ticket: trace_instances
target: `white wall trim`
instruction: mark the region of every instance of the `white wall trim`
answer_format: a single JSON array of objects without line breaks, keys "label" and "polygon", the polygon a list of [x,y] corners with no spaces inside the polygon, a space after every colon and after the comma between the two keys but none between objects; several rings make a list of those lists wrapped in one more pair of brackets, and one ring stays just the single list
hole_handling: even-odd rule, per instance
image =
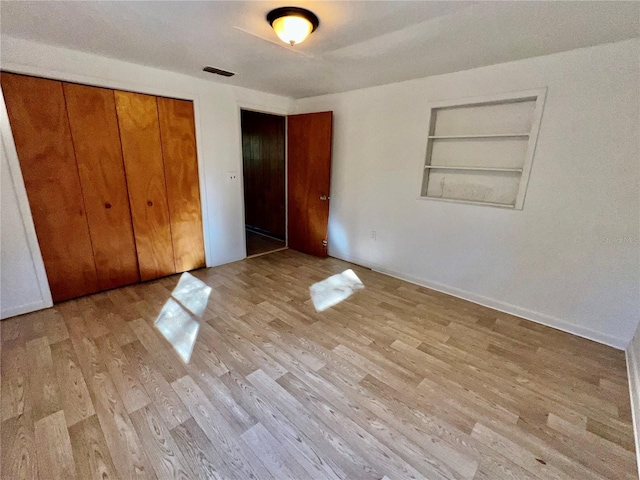
[{"label": "white wall trim", "polygon": [[334,254],[330,256],[369,268],[375,271],[427,288],[459,298],[505,313],[541,324],[624,351],[629,343],[626,339],[609,335],[538,312],[460,289],[399,272],[355,257]]},{"label": "white wall trim", "polygon": [[[2,311],[0,317],[4,318],[40,309],[51,307],[53,302],[44,264],[34,225],[30,207],[10,124],[3,94],[0,90],[0,136],[3,143],[13,187],[20,211],[20,215],[37,280],[40,297],[39,301]],[[19,313],[12,313],[15,309]]]},{"label": "white wall trim", "polygon": [[[96,77],[34,66],[8,62],[3,62],[2,67],[3,71],[6,71],[56,80],[77,83],[86,85],[134,92],[157,96],[176,98],[193,101],[197,157],[200,193],[200,200],[203,219],[203,235],[206,267],[210,267],[213,263],[212,260],[210,227],[211,223],[208,212],[207,197],[207,188],[204,171],[205,167],[202,146],[203,130],[201,126],[200,101],[197,94],[183,90],[168,90],[134,82],[126,82],[100,77]],[[13,137],[11,137],[11,148],[15,149],[13,142]]]},{"label": "white wall trim", "polygon": [[524,90],[515,90],[485,95],[461,97],[453,97],[449,99],[441,99],[429,102],[428,108],[433,109],[462,106],[472,106],[489,104],[515,100],[518,101],[529,98],[532,100],[538,98],[546,96],[547,90],[547,86],[542,86],[537,88],[532,88]]},{"label": "white wall trim", "polygon": [[5,319],[16,316],[51,307],[53,304],[44,300],[25,304],[7,309],[1,311],[1,318]]},{"label": "white wall trim", "polygon": [[240,110],[247,110],[255,112],[286,117],[286,116],[290,115],[289,109],[283,108],[279,108],[271,107],[267,105],[253,103],[249,102],[239,101],[237,103]]},{"label": "white wall trim", "polygon": [[632,341],[626,351],[627,370],[629,383],[632,415],[635,439],[636,457],[639,476],[640,474],[640,364],[637,363],[640,358],[640,351],[635,351],[637,348],[637,343]]}]

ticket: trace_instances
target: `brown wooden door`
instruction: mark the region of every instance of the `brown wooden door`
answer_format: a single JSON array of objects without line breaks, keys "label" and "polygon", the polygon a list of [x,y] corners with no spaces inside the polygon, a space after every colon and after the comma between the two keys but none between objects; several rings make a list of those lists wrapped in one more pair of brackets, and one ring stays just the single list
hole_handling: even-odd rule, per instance
[{"label": "brown wooden door", "polygon": [[332,134],[332,111],[291,116],[287,117],[288,167],[288,242],[290,248],[309,254],[323,257],[327,256],[327,237],[329,206]]},{"label": "brown wooden door", "polygon": [[158,97],[157,99],[169,212],[176,272],[182,272],[203,267],[205,263],[202,219],[195,133],[193,103],[189,101]]},{"label": "brown wooden door", "polygon": [[242,130],[243,174],[245,209],[245,222],[247,226],[285,241],[285,117],[243,110],[241,114]]},{"label": "brown wooden door", "polygon": [[156,97],[128,92],[115,91],[115,97],[127,182],[141,280],[145,281],[175,273],[175,268],[168,207]]},{"label": "brown wooden door", "polygon": [[63,85],[74,146],[94,255],[100,289],[109,289],[139,281],[138,265],[131,218],[113,90],[66,83]]},{"label": "brown wooden door", "polygon": [[98,281],[81,188],[68,121],[65,99],[61,82],[13,74],[1,73],[1,81],[12,130],[38,239],[54,302],[92,293],[98,290]]}]

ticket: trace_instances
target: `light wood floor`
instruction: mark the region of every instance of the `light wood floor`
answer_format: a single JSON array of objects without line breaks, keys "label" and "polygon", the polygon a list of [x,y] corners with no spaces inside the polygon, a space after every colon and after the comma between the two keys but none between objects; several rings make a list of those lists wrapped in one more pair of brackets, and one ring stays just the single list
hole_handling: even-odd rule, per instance
[{"label": "light wood floor", "polygon": [[[289,250],[194,273],[209,289],[186,274],[178,288],[179,276],[103,293],[65,303],[48,310],[4,321],[1,325],[1,457],[2,479],[212,478],[229,479],[523,479],[637,479],[624,355],[620,351],[335,260],[319,260]],[[366,287],[325,313],[315,313],[309,298],[309,285],[352,267]],[[153,323],[159,318],[160,325],[180,326],[167,334],[187,357],[190,334],[200,322],[191,361],[185,364]],[[208,300],[204,312],[197,300]]]}]

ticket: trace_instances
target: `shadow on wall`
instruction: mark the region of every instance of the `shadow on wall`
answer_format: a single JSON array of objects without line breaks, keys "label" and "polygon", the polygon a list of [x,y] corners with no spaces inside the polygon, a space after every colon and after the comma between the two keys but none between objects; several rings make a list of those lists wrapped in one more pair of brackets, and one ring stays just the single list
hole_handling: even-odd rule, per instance
[{"label": "shadow on wall", "polygon": [[349,250],[349,241],[344,229],[340,223],[336,221],[332,221],[331,216],[329,219],[328,231],[329,245],[331,250],[337,253],[341,256],[348,256],[352,253]]}]

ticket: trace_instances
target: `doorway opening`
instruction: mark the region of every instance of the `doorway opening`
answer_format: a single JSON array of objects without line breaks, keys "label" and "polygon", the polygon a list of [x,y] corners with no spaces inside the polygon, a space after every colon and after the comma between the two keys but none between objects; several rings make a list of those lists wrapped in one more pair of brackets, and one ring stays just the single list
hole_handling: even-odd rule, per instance
[{"label": "doorway opening", "polygon": [[257,112],[242,109],[241,114],[245,226],[247,253],[248,257],[266,254],[286,248],[286,208],[285,125],[286,117],[277,115]]}]

